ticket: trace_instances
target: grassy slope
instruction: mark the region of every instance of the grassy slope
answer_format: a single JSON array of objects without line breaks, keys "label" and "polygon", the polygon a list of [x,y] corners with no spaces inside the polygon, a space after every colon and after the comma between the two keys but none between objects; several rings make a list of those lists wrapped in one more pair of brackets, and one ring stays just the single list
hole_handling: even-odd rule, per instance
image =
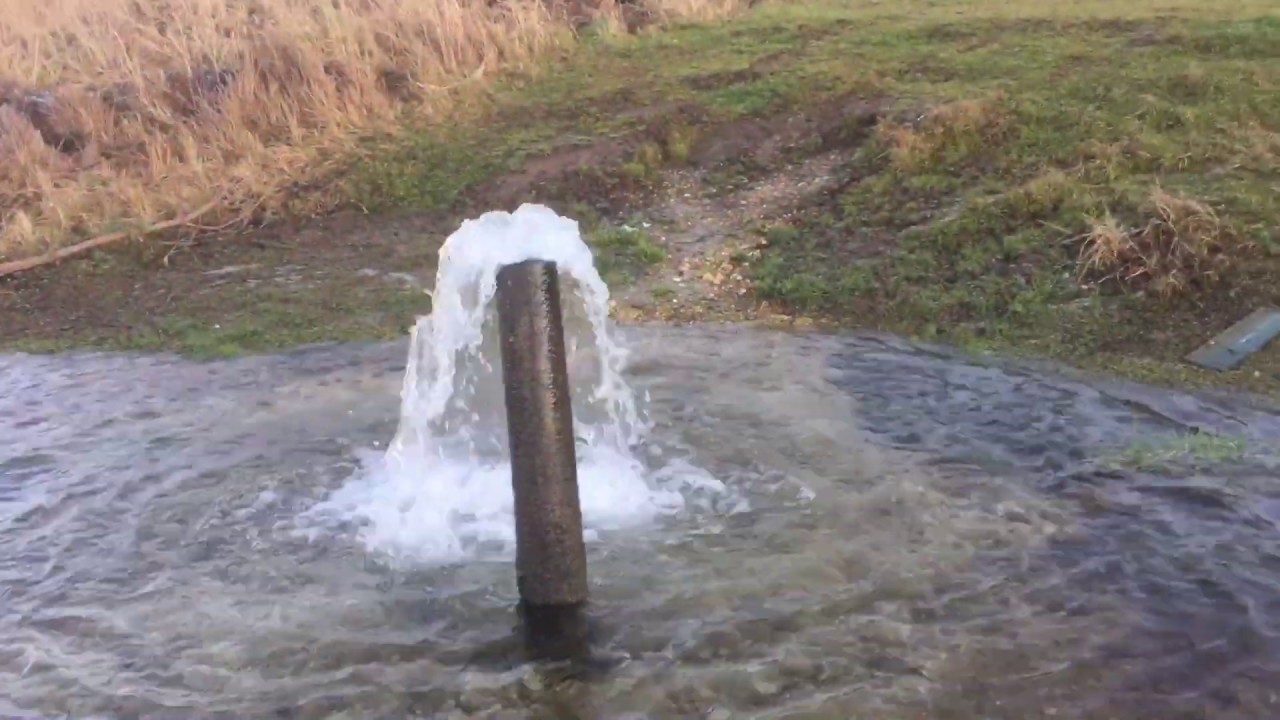
[{"label": "grassy slope", "polygon": [[[613,166],[599,168],[599,183],[641,188],[661,165],[686,161],[688,149],[742,118],[784,115],[854,96],[886,107],[880,129],[850,155],[841,191],[802,210],[789,225],[761,230],[769,244],[750,269],[762,299],[839,325],[879,327],[986,348],[1016,349],[1185,382],[1215,380],[1173,364],[1185,351],[1260,303],[1280,303],[1280,292],[1268,280],[1280,264],[1280,176],[1280,7],[1263,0],[1019,3],[952,0],[821,2],[765,7],[729,24],[687,27],[646,37],[601,37],[534,77],[506,79],[450,131],[420,131],[378,150],[351,175],[348,193],[370,211],[414,209],[454,221],[467,190],[553,148],[646,130],[649,139]],[[1148,201],[1156,188],[1203,203],[1218,213],[1205,266],[1175,275],[1172,298],[1155,297],[1149,284],[1083,286],[1076,274],[1081,236],[1110,213],[1119,229],[1139,228],[1158,214]],[[180,328],[190,315],[202,326],[198,344],[225,352],[265,349],[304,340],[383,336],[400,331],[419,298],[367,288],[330,313],[331,294],[314,301],[292,295],[289,306],[309,308],[304,332],[276,333],[277,303],[263,296],[256,305],[237,294],[237,331],[253,341],[209,333],[220,296],[205,293],[196,304],[174,306],[165,322]],[[193,348],[188,331],[163,332],[140,344],[110,332],[31,332],[16,341],[27,346],[87,342],[97,345]],[[1226,381],[1274,389],[1280,354],[1272,349]],[[722,168],[723,178],[767,172],[768,167]],[[416,248],[408,256],[425,264],[430,248]]]},{"label": "grassy slope", "polygon": [[[882,90],[904,103],[942,110],[909,130],[882,132],[854,163],[859,180],[805,221],[773,231],[766,262],[757,275],[760,292],[810,312],[983,347],[1027,350],[1144,375],[1178,373],[1185,382],[1207,378],[1173,365],[1186,351],[1259,305],[1280,303],[1275,273],[1280,267],[1280,134],[1280,15],[1231,3],[1242,17],[1214,23],[1194,16],[1229,3],[1202,3],[1199,9],[1156,18],[1138,2],[1116,10],[1074,7],[1063,16],[1044,19],[957,15],[937,5],[912,21],[888,22],[806,52],[883,77]],[[1218,214],[1215,247],[1198,249],[1212,261],[1198,268],[1176,268],[1165,294],[1149,283],[1109,283],[1082,288],[1077,270],[1081,235],[1110,213],[1121,227],[1139,227],[1158,215],[1149,198],[1157,188],[1207,204]],[[1279,357],[1273,350],[1237,379],[1264,387],[1275,385]]]}]

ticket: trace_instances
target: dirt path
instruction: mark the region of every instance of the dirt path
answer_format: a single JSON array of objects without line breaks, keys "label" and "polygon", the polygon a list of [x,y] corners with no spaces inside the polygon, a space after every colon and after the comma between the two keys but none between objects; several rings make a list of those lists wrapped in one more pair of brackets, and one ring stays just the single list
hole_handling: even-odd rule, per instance
[{"label": "dirt path", "polygon": [[845,151],[829,151],[779,169],[776,173],[728,193],[719,192],[705,168],[671,172],[655,204],[641,214],[647,230],[666,252],[666,259],[641,280],[617,294],[615,313],[621,321],[656,319],[681,322],[757,319],[779,320],[786,318],[754,299],[746,272],[752,262],[759,259],[762,239],[758,231],[764,225],[788,218],[792,212],[838,184],[838,167],[848,159]]}]

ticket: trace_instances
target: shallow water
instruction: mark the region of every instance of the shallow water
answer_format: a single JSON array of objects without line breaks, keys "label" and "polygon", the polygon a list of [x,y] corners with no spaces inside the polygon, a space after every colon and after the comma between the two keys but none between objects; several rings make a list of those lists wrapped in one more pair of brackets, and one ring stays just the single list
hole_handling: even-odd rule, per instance
[{"label": "shallow water", "polygon": [[[1280,484],[1276,480],[1280,418],[1259,408],[1119,385],[1094,386],[1025,369],[987,366],[886,338],[802,336],[731,329],[632,328],[630,381],[648,394],[655,454],[687,457],[738,492],[749,509],[720,506],[689,511],[638,530],[603,534],[589,546],[597,664],[591,672],[522,663],[515,638],[513,571],[508,561],[462,563],[439,569],[387,564],[346,532],[309,539],[299,519],[357,472],[357,454],[390,440],[396,429],[405,344],[328,348],[209,364],[154,358],[0,356],[0,715],[99,717],[976,718],[1269,718],[1280,712]],[[1144,446],[1163,448],[1194,430],[1240,438],[1245,451],[1213,460],[1175,459],[1159,470],[1132,470],[1111,461]]]}]

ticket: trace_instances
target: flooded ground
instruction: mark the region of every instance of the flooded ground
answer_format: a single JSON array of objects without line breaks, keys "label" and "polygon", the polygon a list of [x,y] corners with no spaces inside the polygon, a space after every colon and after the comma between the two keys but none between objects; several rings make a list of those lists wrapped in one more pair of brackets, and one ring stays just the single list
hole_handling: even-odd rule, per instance
[{"label": "flooded ground", "polygon": [[0,357],[0,715],[185,718],[474,717],[497,718],[1267,718],[1280,716],[1280,553],[1279,416],[1241,402],[1211,401],[1128,386],[1095,386],[1022,369],[988,366],[885,338],[784,335],[743,329],[632,328],[630,381],[649,394],[653,456],[679,454],[729,485],[746,504],[692,510],[639,530],[603,534],[589,546],[597,662],[590,673],[522,663],[514,637],[514,578],[510,562],[490,561],[431,568],[387,564],[343,532],[311,538],[300,519],[356,473],[358,453],[386,443],[395,433],[406,345],[325,347],[279,356],[205,364],[154,357]]}]

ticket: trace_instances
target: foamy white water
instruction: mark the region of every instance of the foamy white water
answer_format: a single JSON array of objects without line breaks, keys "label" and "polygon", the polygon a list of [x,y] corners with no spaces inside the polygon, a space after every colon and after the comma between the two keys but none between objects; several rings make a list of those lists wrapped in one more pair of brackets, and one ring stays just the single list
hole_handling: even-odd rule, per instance
[{"label": "foamy white water", "polygon": [[643,525],[686,508],[685,492],[720,493],[726,488],[712,477],[685,463],[650,468],[637,457],[636,448],[644,443],[649,427],[623,374],[627,353],[608,331],[609,290],[594,266],[592,253],[581,237],[577,222],[560,216],[545,206],[525,204],[513,213],[491,212],[464,223],[441,247],[431,315],[419,319],[413,331],[403,389],[399,431],[385,453],[364,456],[363,471],[313,511],[319,517],[357,521],[361,538],[370,550],[416,561],[445,562],[478,556],[510,555],[514,548],[514,515],[495,303],[497,272],[506,265],[532,259],[554,261],[560,273],[567,354],[577,442],[579,491],[588,540],[598,531]]}]

